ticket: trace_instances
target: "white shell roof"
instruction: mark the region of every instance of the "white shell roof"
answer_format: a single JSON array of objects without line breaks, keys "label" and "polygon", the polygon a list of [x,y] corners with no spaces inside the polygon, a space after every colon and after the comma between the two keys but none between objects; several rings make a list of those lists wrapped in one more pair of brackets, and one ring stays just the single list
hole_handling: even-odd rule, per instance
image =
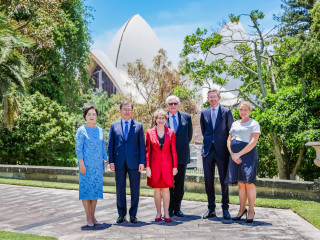
[{"label": "white shell roof", "polygon": [[[237,44],[242,43],[247,40],[247,36],[243,27],[240,22],[229,22],[223,26],[223,28],[218,33],[223,36],[222,43],[215,47],[210,50],[214,54],[209,53],[205,60],[207,64],[210,63],[218,58],[222,58],[223,57],[226,63],[231,63],[234,59],[231,57],[226,57],[226,55],[232,56],[238,60],[241,56],[234,52],[234,48]],[[213,87],[222,90],[220,91],[235,89],[239,87],[243,83],[238,79],[234,79],[234,78],[223,73],[220,77],[229,79],[228,83],[223,87],[216,85],[210,86]],[[234,105],[237,101],[238,92],[231,92],[221,93],[222,98],[220,102],[224,105]],[[203,89],[203,101],[207,101],[207,93],[208,89]],[[224,54],[218,54],[222,52]]]},{"label": "white shell roof", "polygon": [[134,62],[138,59],[142,59],[142,62],[148,67],[153,67],[153,59],[158,53],[158,51],[163,47],[159,39],[153,30],[147,22],[138,14],[136,14],[127,21],[121,28],[117,33],[107,48],[106,53],[117,68],[120,68],[125,70],[124,66],[130,62]]}]

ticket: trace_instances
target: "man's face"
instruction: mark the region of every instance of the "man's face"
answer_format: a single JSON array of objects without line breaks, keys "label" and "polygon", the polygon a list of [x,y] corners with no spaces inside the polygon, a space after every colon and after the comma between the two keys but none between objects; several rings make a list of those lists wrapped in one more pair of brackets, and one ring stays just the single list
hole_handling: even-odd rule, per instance
[{"label": "man's face", "polygon": [[175,98],[173,98],[169,100],[167,106],[168,111],[173,115],[176,114],[177,111],[179,110],[180,104],[179,104],[177,99]]},{"label": "man's face", "polygon": [[127,121],[132,118],[133,112],[132,108],[130,104],[125,104],[127,105],[122,105],[122,107],[120,111],[121,116],[123,120]]},{"label": "man's face", "polygon": [[210,104],[211,107],[216,108],[218,105],[221,98],[222,97],[217,95],[219,94],[215,91],[214,92],[210,92],[208,95],[207,99]]}]

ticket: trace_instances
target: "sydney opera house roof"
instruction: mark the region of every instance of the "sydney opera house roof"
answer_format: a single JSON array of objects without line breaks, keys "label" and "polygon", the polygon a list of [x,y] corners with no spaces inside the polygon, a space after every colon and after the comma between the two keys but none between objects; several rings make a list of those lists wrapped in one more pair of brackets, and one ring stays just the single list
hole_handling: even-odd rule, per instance
[{"label": "sydney opera house roof", "polygon": [[[140,95],[131,87],[132,83],[127,74],[125,66],[127,63],[134,62],[139,58],[147,67],[151,67],[153,63],[153,59],[158,53],[158,52],[162,47],[159,39],[147,22],[138,14],[130,18],[119,30],[107,48],[106,53],[99,50],[92,50],[91,54],[94,65],[89,70],[92,75],[96,75],[101,70],[104,72],[103,82],[102,87],[106,84],[113,84],[113,91],[109,92],[109,94],[119,92],[124,95],[131,93],[137,102],[143,102]],[[96,81],[100,82],[97,76],[96,76]]]},{"label": "sydney opera house roof", "polygon": [[[138,14],[130,18],[120,29],[116,34],[107,48],[106,52],[95,50],[91,50],[91,57],[94,64],[89,69],[91,77],[95,80],[93,84],[95,88],[101,88],[105,91],[107,91],[109,95],[118,92],[124,95],[131,94],[136,101],[140,103],[144,102],[142,96],[136,91],[130,78],[129,78],[125,67],[127,63],[134,62],[139,58],[148,67],[152,67],[154,58],[162,47],[161,42],[153,30],[145,20]],[[217,48],[211,49],[214,54],[208,54],[206,58],[206,62],[214,61],[219,53],[236,56],[233,49],[235,45],[232,40],[245,40],[247,37],[241,23],[233,23],[229,22],[219,32],[223,37],[223,44]],[[222,105],[232,105],[236,102],[237,92],[227,92],[222,94]],[[239,80],[228,77],[229,81],[227,85],[223,88],[213,85],[209,87],[215,87],[224,90],[237,88],[241,83]],[[200,93],[203,97],[203,102],[207,101],[206,100],[208,88],[204,88]],[[232,61],[232,58],[226,58],[226,61]]]}]

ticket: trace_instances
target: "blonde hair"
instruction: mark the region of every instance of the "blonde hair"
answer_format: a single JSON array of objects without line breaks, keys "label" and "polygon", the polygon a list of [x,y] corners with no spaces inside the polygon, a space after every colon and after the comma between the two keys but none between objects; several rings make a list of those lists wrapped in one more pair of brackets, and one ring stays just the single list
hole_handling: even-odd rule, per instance
[{"label": "blonde hair", "polygon": [[168,119],[168,115],[167,112],[162,109],[159,109],[155,111],[154,114],[154,121],[156,121],[156,119],[157,119],[159,115],[163,116],[167,119],[166,120]]},{"label": "blonde hair", "polygon": [[252,111],[252,106],[250,102],[246,101],[242,101],[239,105],[239,109],[241,105],[245,105],[250,109],[248,110]]}]

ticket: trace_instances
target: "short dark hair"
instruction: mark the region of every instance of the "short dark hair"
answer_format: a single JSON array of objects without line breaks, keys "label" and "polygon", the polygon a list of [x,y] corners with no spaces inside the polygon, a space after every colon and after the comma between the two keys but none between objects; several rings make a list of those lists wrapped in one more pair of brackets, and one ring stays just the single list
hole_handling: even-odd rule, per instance
[{"label": "short dark hair", "polygon": [[214,88],[210,89],[209,88],[207,95],[209,95],[209,93],[213,92],[217,92],[218,97],[220,97],[220,91],[218,89]]},{"label": "short dark hair", "polygon": [[89,106],[85,108],[83,114],[84,119],[86,119],[86,116],[88,112],[90,109],[94,109],[98,117],[98,110],[93,106]]},{"label": "short dark hair", "polygon": [[131,105],[132,110],[133,110],[133,106],[132,102],[128,101],[125,101],[121,103],[120,106],[120,110],[121,110],[123,105]]}]

